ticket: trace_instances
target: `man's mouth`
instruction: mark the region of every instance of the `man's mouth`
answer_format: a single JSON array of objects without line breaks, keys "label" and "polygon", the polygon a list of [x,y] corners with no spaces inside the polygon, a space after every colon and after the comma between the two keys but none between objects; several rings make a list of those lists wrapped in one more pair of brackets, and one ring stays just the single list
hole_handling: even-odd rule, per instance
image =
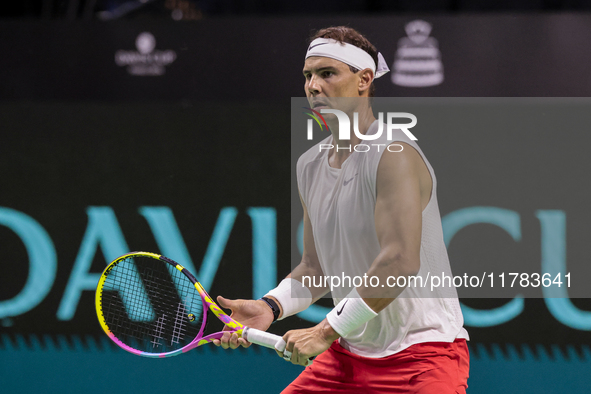
[{"label": "man's mouth", "polygon": [[330,107],[326,104],[328,103],[320,102],[313,102],[313,109],[316,110],[324,108],[328,108]]}]

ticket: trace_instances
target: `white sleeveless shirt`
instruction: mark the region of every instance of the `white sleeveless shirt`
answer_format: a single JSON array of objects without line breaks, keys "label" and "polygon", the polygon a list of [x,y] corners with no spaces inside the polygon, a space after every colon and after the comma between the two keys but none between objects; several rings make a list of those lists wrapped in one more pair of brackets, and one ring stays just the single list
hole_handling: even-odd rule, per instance
[{"label": "white sleeveless shirt", "polygon": [[[316,249],[324,275],[331,276],[363,276],[368,270],[380,251],[374,220],[376,193],[377,169],[382,155],[387,145],[397,141],[410,145],[420,154],[428,169],[433,183],[431,197],[422,214],[422,233],[420,249],[420,268],[419,275],[425,278],[427,273],[452,276],[451,270],[443,236],[441,221],[436,195],[436,178],[433,170],[420,148],[400,130],[393,131],[393,141],[387,141],[385,124],[382,136],[376,140],[365,142],[371,149],[367,152],[353,152],[345,161],[340,170],[329,166],[327,149],[319,150],[320,144],[332,144],[334,138],[330,136],[310,149],[299,158],[297,165],[297,178],[299,190],[310,217]],[[358,355],[375,358],[388,356],[401,351],[414,344],[428,342],[452,342],[457,338],[470,338],[463,327],[463,318],[455,288],[439,288],[432,292],[428,288],[409,287],[373,319],[359,327],[339,341],[343,347]],[[335,306],[350,291],[351,287],[332,292]],[[377,120],[369,127],[367,135],[376,134],[379,124]],[[371,144],[383,144],[379,148]]]}]

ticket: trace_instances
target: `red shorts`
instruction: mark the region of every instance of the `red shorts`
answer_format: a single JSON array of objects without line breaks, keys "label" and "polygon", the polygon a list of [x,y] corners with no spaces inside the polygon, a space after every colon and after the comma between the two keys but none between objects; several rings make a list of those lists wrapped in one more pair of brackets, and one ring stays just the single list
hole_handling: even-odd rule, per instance
[{"label": "red shorts", "polygon": [[336,340],[328,350],[317,356],[312,365],[306,368],[281,394],[321,393],[330,392],[345,394],[374,393],[457,394],[465,394],[469,372],[469,354],[465,339],[456,339],[454,343],[435,342],[415,344],[400,352],[384,358],[366,358],[345,350]]}]

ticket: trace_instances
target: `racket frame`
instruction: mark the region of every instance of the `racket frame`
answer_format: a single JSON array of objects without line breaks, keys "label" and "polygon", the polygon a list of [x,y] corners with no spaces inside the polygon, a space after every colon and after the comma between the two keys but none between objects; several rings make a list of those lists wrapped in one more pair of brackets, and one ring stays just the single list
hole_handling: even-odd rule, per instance
[{"label": "racket frame", "polygon": [[[173,260],[159,254],[147,252],[131,252],[117,258],[106,267],[100,277],[95,295],[95,303],[98,320],[103,330],[111,340],[123,349],[136,355],[152,358],[165,358],[179,355],[202,345],[209,343],[216,339],[221,339],[225,332],[234,333],[252,343],[279,351],[284,354],[284,358],[288,359],[287,355],[292,356],[286,349],[286,343],[280,336],[256,329],[244,326],[230,317],[216,304],[196,278],[184,267]],[[102,310],[102,296],[104,284],[110,272],[120,261],[132,257],[146,257],[155,259],[168,264],[180,271],[190,280],[200,295],[203,305],[203,317],[199,333],[190,343],[176,350],[162,353],[154,353],[137,350],[124,343],[113,334],[106,323]],[[209,310],[231,330],[218,332],[202,337],[207,323],[207,310]],[[308,360],[306,365],[310,365],[313,360]]]},{"label": "racket frame", "polygon": [[[145,252],[132,252],[121,256],[116,259],[107,266],[101,275],[98,284],[95,296],[96,311],[99,322],[103,330],[110,339],[123,349],[134,354],[146,357],[157,358],[163,358],[175,356],[186,352],[197,347],[221,338],[225,332],[236,333],[241,337],[244,326],[227,315],[213,300],[198,281],[186,268],[174,261],[164,256],[155,253]],[[113,334],[109,328],[102,312],[102,296],[104,284],[111,270],[123,260],[132,257],[146,257],[155,259],[170,265],[178,270],[186,276],[192,283],[200,295],[203,305],[203,318],[199,332],[193,341],[179,349],[163,353],[154,353],[142,351],[133,348],[124,343]],[[208,309],[231,330],[228,331],[218,332],[202,337],[207,324],[207,311]],[[270,347],[267,342],[263,346]]]}]

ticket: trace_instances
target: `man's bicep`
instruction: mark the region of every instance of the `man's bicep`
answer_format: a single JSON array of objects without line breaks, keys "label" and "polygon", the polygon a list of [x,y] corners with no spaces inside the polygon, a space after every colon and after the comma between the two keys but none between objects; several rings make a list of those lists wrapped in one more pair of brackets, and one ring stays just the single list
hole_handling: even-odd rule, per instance
[{"label": "man's bicep", "polygon": [[418,270],[422,224],[421,183],[421,169],[420,165],[424,165],[422,159],[416,150],[405,144],[405,149],[401,152],[384,152],[378,167],[377,178],[377,196],[375,212],[375,221],[377,237],[381,247],[381,253],[392,259],[400,259],[408,264],[410,270]]}]

